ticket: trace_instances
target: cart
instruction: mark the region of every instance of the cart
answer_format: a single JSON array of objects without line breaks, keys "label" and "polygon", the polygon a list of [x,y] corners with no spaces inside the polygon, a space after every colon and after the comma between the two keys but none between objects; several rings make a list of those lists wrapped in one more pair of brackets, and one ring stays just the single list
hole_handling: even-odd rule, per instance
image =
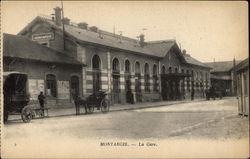
[{"label": "cart", "polygon": [[30,122],[30,121],[32,117],[32,109],[27,106],[30,100],[30,96],[28,90],[28,78],[27,74],[22,73],[18,72],[3,72],[3,84],[4,104],[4,123],[7,122],[8,118],[9,115],[13,115],[20,114],[23,121],[24,122]]},{"label": "cart", "polygon": [[105,113],[109,112],[110,103],[108,99],[107,98],[107,93],[103,91],[100,91],[96,92],[92,94],[86,98],[85,105],[87,112],[88,113],[90,114],[94,112],[94,109],[96,106],[97,110],[101,110],[101,112]]}]

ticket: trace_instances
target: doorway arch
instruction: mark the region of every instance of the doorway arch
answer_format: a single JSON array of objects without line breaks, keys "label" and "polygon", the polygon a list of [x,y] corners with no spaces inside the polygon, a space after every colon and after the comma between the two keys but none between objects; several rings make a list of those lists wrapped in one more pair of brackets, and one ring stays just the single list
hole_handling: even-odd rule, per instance
[{"label": "doorway arch", "polygon": [[121,102],[120,97],[120,64],[118,59],[116,58],[114,58],[112,62],[112,71],[113,87],[113,92],[112,90],[113,98],[113,102],[116,104]]},{"label": "doorway arch", "polygon": [[101,88],[101,61],[98,55],[94,55],[92,59],[92,68],[93,72],[92,70],[93,84],[93,92],[96,92],[100,90]]}]

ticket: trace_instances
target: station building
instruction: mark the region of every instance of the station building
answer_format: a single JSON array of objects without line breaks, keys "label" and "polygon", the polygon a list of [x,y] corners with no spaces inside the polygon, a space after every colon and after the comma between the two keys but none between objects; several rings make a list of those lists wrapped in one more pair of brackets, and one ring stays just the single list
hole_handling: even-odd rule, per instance
[{"label": "station building", "polygon": [[56,105],[62,103],[72,103],[72,93],[77,93],[81,94],[82,90],[81,80],[82,78],[81,70],[85,65],[70,57],[62,53],[41,45],[26,38],[22,36],[13,35],[9,34],[3,34],[3,72],[10,72],[15,71],[28,74],[28,89],[30,93],[30,97],[31,103],[37,102],[37,98],[40,92],[45,92],[48,104],[52,105]]},{"label": "station building", "polygon": [[[195,97],[204,97],[204,91],[210,87],[210,68],[192,57],[184,51],[180,50],[175,40],[148,41],[146,42],[143,34],[139,35],[139,40],[130,38],[101,30],[94,26],[89,27],[87,23],[73,23],[67,18],[62,19],[61,14],[61,9],[57,7],[55,10],[55,17],[39,16],[37,17],[17,34],[37,43],[42,46],[46,47],[72,59],[83,65],[79,70],[78,64],[76,69],[65,65],[66,69],[60,72],[66,76],[70,76],[74,72],[78,72],[79,82],[79,94],[83,96],[87,96],[96,91],[101,90],[108,91],[110,100],[115,104],[120,103],[122,104],[131,102],[128,96],[128,92],[132,92],[134,101],[139,102],[166,100],[174,100],[189,99],[192,91]],[[65,71],[72,68],[72,71]],[[58,98],[56,95],[54,98]]]}]

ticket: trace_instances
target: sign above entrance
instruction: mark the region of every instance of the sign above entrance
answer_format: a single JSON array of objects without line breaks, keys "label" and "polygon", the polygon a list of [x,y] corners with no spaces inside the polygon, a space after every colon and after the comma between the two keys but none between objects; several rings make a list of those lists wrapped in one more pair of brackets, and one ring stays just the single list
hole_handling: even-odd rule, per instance
[{"label": "sign above entrance", "polygon": [[38,41],[53,40],[54,38],[54,34],[52,33],[42,33],[38,34],[33,34],[32,36],[32,40],[34,41]]}]

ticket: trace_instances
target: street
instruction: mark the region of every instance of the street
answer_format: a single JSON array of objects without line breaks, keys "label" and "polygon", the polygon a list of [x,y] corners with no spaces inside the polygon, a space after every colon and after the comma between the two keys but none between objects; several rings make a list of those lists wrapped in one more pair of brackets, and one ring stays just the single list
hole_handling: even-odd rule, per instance
[{"label": "street", "polygon": [[[44,145],[51,150],[57,146],[74,146],[75,143],[87,144],[86,141],[97,141],[88,143],[89,147],[94,146],[100,146],[100,144],[107,146],[110,142],[123,141],[127,142],[127,146],[140,146],[139,141],[145,141],[145,145],[157,146],[162,145],[162,141],[176,141],[189,140],[191,144],[194,141],[204,141],[208,140],[212,142],[223,141],[237,141],[248,142],[249,130],[249,122],[247,118],[242,118],[237,115],[237,101],[233,98],[218,100],[204,101],[151,108],[132,110],[111,112],[106,114],[98,113],[89,115],[69,116],[49,118],[33,120],[29,123],[11,123],[4,126],[3,144],[10,149],[3,149],[10,155],[7,151],[14,147],[18,150],[24,147],[31,147],[39,150],[39,146]],[[29,149],[24,150],[28,152]]]}]

